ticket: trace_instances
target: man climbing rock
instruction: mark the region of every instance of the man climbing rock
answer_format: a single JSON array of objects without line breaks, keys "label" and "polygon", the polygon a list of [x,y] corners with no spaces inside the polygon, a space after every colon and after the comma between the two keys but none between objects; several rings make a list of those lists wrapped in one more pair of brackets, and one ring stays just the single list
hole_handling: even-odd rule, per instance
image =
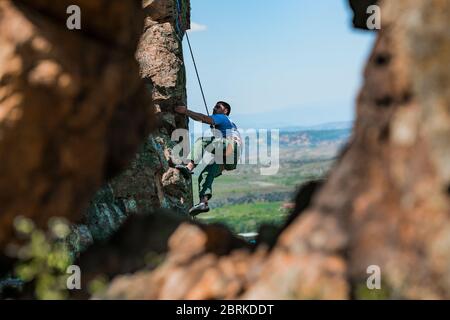
[{"label": "man climbing rock", "polygon": [[230,104],[219,100],[216,104],[213,110],[213,114],[210,116],[188,110],[186,106],[179,106],[175,108],[176,112],[186,115],[194,120],[202,122],[211,125],[213,129],[214,136],[208,137],[203,137],[196,140],[194,147],[189,154],[187,158],[189,162],[186,166],[177,164],[176,168],[180,170],[183,175],[190,177],[195,167],[199,164],[203,157],[205,151],[215,154],[214,161],[206,166],[199,175],[198,182],[200,202],[190,209],[189,214],[195,216],[201,213],[209,211],[208,201],[212,198],[212,185],[215,178],[221,175],[223,170],[232,170],[236,169],[237,164],[241,149],[242,141],[237,126],[233,123],[229,117],[231,110]]}]

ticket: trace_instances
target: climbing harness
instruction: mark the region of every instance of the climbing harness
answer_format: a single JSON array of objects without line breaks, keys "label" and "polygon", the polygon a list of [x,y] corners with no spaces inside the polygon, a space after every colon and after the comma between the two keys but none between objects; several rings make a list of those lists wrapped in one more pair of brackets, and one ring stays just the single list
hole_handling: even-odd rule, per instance
[{"label": "climbing harness", "polygon": [[183,33],[185,34],[191,56],[195,70],[200,89],[202,96],[205,108],[208,116],[210,116],[202,84],[199,74],[194,55],[188,34],[189,33],[182,31],[184,30],[183,26],[184,24],[183,20],[182,5],[180,2],[182,0],[176,0],[177,14],[178,16],[175,22],[175,26],[177,35],[181,42],[183,37]]}]

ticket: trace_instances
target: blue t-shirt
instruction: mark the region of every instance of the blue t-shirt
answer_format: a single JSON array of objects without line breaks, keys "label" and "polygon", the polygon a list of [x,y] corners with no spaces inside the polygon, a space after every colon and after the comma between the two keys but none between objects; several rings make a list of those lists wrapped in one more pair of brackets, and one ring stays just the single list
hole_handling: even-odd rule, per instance
[{"label": "blue t-shirt", "polygon": [[215,127],[216,129],[221,131],[223,137],[238,135],[238,132],[237,127],[230,119],[227,115],[221,114],[213,114],[211,116],[214,122]]}]

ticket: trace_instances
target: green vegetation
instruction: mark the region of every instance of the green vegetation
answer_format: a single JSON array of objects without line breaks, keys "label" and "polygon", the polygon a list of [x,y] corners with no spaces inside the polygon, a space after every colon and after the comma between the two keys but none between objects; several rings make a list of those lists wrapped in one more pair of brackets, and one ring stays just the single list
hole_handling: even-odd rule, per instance
[{"label": "green vegetation", "polygon": [[208,223],[219,223],[225,225],[237,234],[242,233],[257,232],[260,225],[264,224],[281,225],[287,216],[288,212],[284,209],[281,208],[282,202],[260,202],[258,203],[233,205],[221,207],[213,210],[205,214],[200,215],[198,219],[203,222]]},{"label": "green vegetation", "polygon": [[16,217],[14,224],[15,228],[18,234],[25,240],[25,244],[19,249],[18,254],[19,262],[15,269],[16,276],[25,283],[30,282],[34,282],[35,286],[35,295],[37,299],[43,299],[58,300],[67,298],[67,291],[66,282],[69,275],[66,272],[67,268],[71,263],[71,255],[64,240],[70,231],[69,224],[65,220],[57,218],[53,218],[49,220],[49,232],[47,233],[35,227],[31,219],[21,217]]},{"label": "green vegetation", "polygon": [[[333,159],[316,159],[310,162],[298,160],[296,162],[294,157],[292,157],[292,162],[282,161],[278,173],[275,175],[264,176],[260,174],[259,168],[255,165],[240,165],[237,170],[229,172],[225,172],[215,180],[213,187],[213,194],[212,203],[218,200],[226,200],[247,195],[264,194],[279,192],[285,192],[287,201],[290,197],[290,195],[300,185],[308,181],[320,178],[326,174],[333,163]],[[198,201],[198,189],[197,176],[193,176],[194,200]]]},{"label": "green vegetation", "polygon": [[109,282],[109,280],[107,276],[103,275],[99,275],[92,280],[88,283],[88,291],[90,295],[94,297],[97,296],[101,296],[107,289]]},{"label": "green vegetation", "polygon": [[371,290],[367,288],[367,284],[364,280],[360,282],[362,283],[357,284],[355,290],[355,298],[359,300],[386,300],[392,298],[392,293],[390,287],[386,283],[382,282],[381,287],[381,289],[373,289]]}]

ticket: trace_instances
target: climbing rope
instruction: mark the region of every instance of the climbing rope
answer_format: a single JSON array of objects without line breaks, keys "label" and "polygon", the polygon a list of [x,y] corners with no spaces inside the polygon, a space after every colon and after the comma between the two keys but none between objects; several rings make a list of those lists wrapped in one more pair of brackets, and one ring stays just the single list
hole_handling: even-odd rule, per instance
[{"label": "climbing rope", "polygon": [[208,116],[210,116],[205,97],[201,81],[196,64],[195,58],[193,53],[189,38],[189,37],[186,31],[186,37],[189,48],[191,55],[197,78],[201,92],[202,96],[206,111]]},{"label": "climbing rope", "polygon": [[[189,49],[195,70],[200,89],[202,96],[205,108],[208,116],[210,116],[202,84],[199,74],[194,55],[188,34],[187,31],[185,34],[189,48]],[[180,41],[182,41],[183,33],[184,28],[183,27],[184,24],[182,18],[183,15],[180,0],[176,0],[176,4],[178,16],[175,22],[175,25],[177,33],[180,39]]]}]

